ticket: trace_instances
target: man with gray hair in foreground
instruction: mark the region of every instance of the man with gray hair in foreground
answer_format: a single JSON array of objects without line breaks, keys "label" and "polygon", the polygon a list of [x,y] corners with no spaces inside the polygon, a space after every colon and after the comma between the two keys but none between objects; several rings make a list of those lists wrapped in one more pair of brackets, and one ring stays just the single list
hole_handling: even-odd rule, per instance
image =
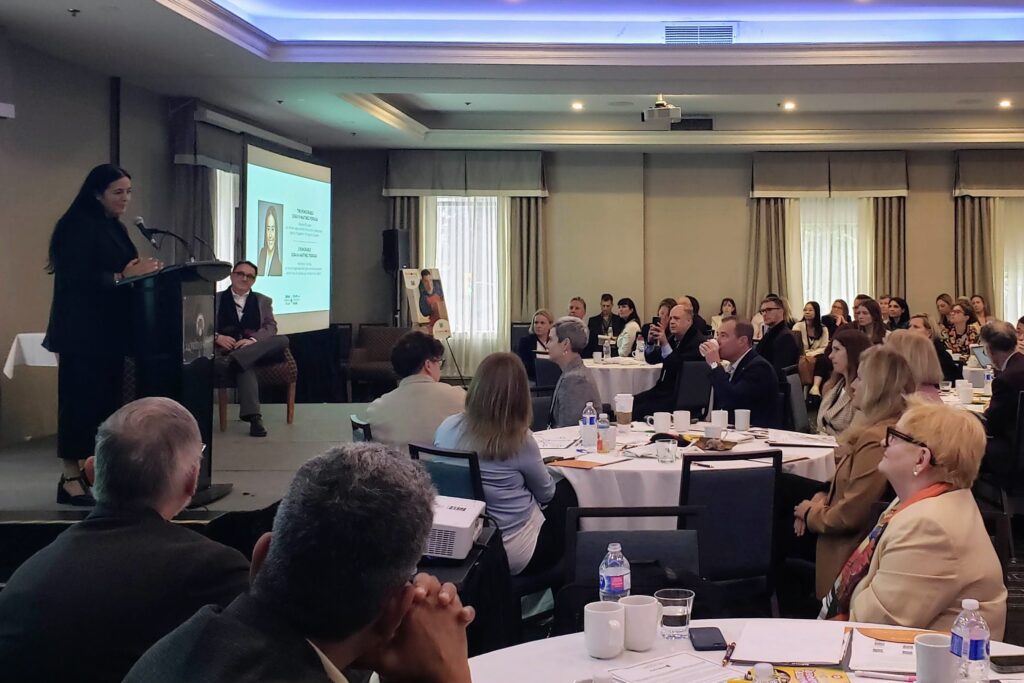
[{"label": "man with gray hair in foreground", "polygon": [[120,681],[143,651],[209,603],[226,605],[248,588],[248,562],[242,554],[170,521],[188,504],[195,490],[204,448],[196,420],[183,406],[168,398],[144,398],[123,406],[100,425],[96,438],[94,494],[98,504],[86,519],[75,524],[19,567],[0,594],[0,679],[16,681]]},{"label": "man with gray hair in foreground", "polygon": [[991,388],[991,399],[984,414],[986,430],[989,437],[981,467],[983,471],[1003,476],[1012,475],[1017,467],[1017,452],[1015,446],[1017,428],[1017,410],[1019,393],[1024,390],[1024,355],[1017,351],[1016,330],[1012,324],[1002,321],[994,321],[983,326],[980,333],[980,340],[994,367],[995,375]]},{"label": "man with gray hair in foreground", "polygon": [[225,609],[208,606],[157,644],[141,658],[125,679],[125,683],[217,683],[286,681],[306,683],[339,683],[346,680],[341,670],[351,667],[376,671],[389,682],[464,683],[470,681],[465,630],[473,616],[472,608],[462,608],[453,585],[442,586],[427,574],[411,578],[424,549],[433,519],[434,490],[426,473],[411,460],[384,444],[358,443],[335,448],[305,463],[298,471],[278,509],[271,532],[260,538],[253,552],[252,589]]},{"label": "man with gray hair in foreground", "polygon": [[555,428],[577,425],[588,402],[592,402],[596,411],[601,412],[602,402],[598,388],[588,369],[584,365],[581,355],[588,346],[588,329],[581,320],[571,316],[565,316],[556,321],[549,334],[548,351],[550,359],[559,366],[562,371],[554,389],[548,420],[548,427]]}]

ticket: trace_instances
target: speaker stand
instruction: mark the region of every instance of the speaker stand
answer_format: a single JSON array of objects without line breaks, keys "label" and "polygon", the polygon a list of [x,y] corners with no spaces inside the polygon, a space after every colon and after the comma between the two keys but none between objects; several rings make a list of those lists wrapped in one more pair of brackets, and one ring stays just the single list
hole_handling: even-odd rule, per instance
[{"label": "speaker stand", "polygon": [[196,491],[187,507],[190,509],[200,507],[204,507],[228,495],[233,490],[233,484],[229,483],[223,483],[219,484],[212,484],[207,488]]}]

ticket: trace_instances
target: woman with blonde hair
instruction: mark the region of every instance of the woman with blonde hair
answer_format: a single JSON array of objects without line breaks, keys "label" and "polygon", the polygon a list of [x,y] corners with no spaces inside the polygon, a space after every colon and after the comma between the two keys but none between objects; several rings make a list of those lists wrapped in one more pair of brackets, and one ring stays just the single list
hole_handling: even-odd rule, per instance
[{"label": "woman with blonde hair", "polygon": [[449,417],[438,427],[433,443],[440,448],[474,451],[478,454],[487,510],[501,531],[512,575],[537,572],[552,565],[560,558],[562,537],[564,533],[564,506],[550,505],[543,514],[539,506],[551,502],[555,494],[555,483],[543,462],[539,448],[530,431],[532,407],[528,382],[524,366],[516,355],[509,353],[495,353],[486,357],[478,368],[468,390],[464,412]]},{"label": "woman with blonde hair", "polygon": [[1007,592],[1000,563],[971,490],[985,452],[986,436],[981,422],[968,411],[948,406],[914,401],[896,424],[887,428],[881,443],[885,453],[878,467],[897,495],[869,533],[848,558],[822,606],[821,617],[948,631],[961,609],[961,601],[966,598],[978,599],[981,613],[990,627],[993,640],[1004,638]]},{"label": "woman with blonde hair", "polygon": [[908,329],[912,332],[928,339],[935,350],[944,380],[952,382],[961,378],[962,372],[948,352],[940,334],[935,328],[927,314],[916,314],[911,316]]},{"label": "woman with blonde hair", "polygon": [[892,332],[885,341],[885,346],[894,350],[907,360],[917,385],[915,395],[927,401],[940,402],[939,384],[943,379],[943,373],[933,344],[921,334],[912,332],[908,329],[899,329]]},{"label": "woman with blonde hair", "polygon": [[542,308],[536,311],[531,322],[530,333],[520,338],[516,349],[516,353],[525,366],[528,378],[532,380],[536,380],[535,361],[538,354],[546,357],[548,353],[547,345],[549,340],[549,334],[555,319],[549,310]]},{"label": "woman with blonde hair", "polygon": [[914,393],[916,386],[910,367],[904,358],[894,350],[874,345],[861,354],[857,377],[852,386],[854,406],[858,411],[851,426],[840,435],[836,452],[836,472],[826,491],[820,491],[793,508],[795,536],[800,537],[808,530],[817,535],[815,593],[820,600],[827,594],[851,552],[871,528],[875,520],[871,516],[872,504],[884,498],[888,485],[884,475],[878,471],[878,464],[882,457],[881,441],[887,427],[895,423],[907,407],[906,396]]}]

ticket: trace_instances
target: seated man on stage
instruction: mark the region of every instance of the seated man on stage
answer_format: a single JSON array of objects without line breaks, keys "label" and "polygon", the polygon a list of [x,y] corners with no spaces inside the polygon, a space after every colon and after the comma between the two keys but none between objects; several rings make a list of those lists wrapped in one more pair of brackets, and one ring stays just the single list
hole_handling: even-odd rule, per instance
[{"label": "seated man on stage", "polygon": [[[775,368],[752,348],[754,329],[749,322],[730,316],[723,319],[715,341],[704,342],[699,349],[712,369],[711,373],[715,408],[725,410],[747,409],[751,411],[751,426],[774,428],[780,427],[780,402],[779,381]],[[730,363],[728,371],[721,366],[722,359]]]},{"label": "seated man on stage", "polygon": [[425,547],[433,521],[435,492],[428,474],[404,454],[382,444],[358,443],[335,448],[305,463],[298,471],[278,509],[271,532],[264,534],[254,547],[252,588],[225,608],[210,604],[151,648],[125,677],[126,683],[324,682],[346,681],[343,671],[352,666],[377,671],[382,679],[396,683],[470,683],[466,628],[475,615],[472,608],[462,608],[455,586],[421,573],[410,580]]},{"label": "seated man on stage", "polygon": [[[658,411],[673,411],[676,405],[677,389],[680,373],[685,362],[700,360],[699,347],[706,339],[702,332],[694,324],[693,309],[684,304],[676,304],[669,313],[668,326],[669,335],[659,326],[652,326],[652,335],[655,345],[658,349],[662,364],[662,369],[659,380],[654,387],[635,396],[633,411],[634,419],[641,419]],[[645,354],[649,363],[654,360]]]},{"label": "seated man on stage", "polygon": [[25,683],[37,681],[120,681],[140,656],[158,640],[190,618],[200,607],[213,603],[224,607],[249,588],[249,563],[242,554],[170,520],[186,507],[195,491],[204,449],[196,419],[182,406],[171,399],[150,397],[137,400],[120,408],[99,426],[94,457],[96,506],[85,520],[72,525],[18,568],[0,595],[0,679]]},{"label": "seated man on stage", "polygon": [[288,337],[277,334],[277,323],[274,317],[271,298],[251,290],[258,274],[256,266],[248,261],[238,261],[231,272],[231,285],[217,297],[215,344],[216,348],[215,371],[219,376],[235,371],[240,411],[240,419],[250,423],[250,436],[263,437],[268,434],[262,422],[259,399],[259,388],[254,366],[260,362],[280,359],[289,344]]}]

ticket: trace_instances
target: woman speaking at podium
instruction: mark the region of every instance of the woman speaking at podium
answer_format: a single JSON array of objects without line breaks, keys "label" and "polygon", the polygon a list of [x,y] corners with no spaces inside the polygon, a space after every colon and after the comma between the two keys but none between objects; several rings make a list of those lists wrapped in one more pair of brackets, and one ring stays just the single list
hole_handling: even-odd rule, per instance
[{"label": "woman speaking at podium", "polygon": [[140,259],[121,219],[131,198],[131,179],[127,172],[117,166],[103,164],[91,170],[70,206],[56,224],[49,245],[48,271],[54,275],[54,288],[47,334],[42,345],[59,356],[58,383],[58,456],[63,460],[63,470],[57,490],[57,502],[90,506],[94,503],[80,465],[94,452],[96,431],[100,423],[121,406],[122,400],[123,368],[131,337],[129,293],[114,287],[121,279],[151,273],[161,268],[162,264],[154,258]]}]

